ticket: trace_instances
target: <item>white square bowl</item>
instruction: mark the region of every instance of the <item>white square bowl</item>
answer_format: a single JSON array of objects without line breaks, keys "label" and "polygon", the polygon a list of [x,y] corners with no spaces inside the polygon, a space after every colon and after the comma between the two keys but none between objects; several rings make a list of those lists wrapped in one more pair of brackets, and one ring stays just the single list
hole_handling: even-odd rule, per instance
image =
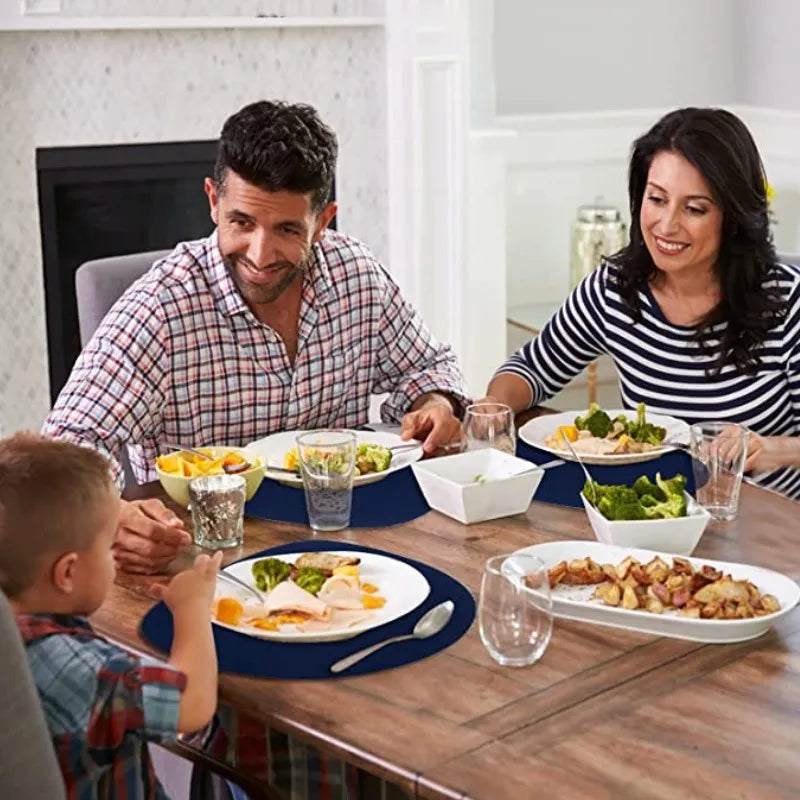
[{"label": "white square bowl", "polygon": [[687,492],[687,516],[673,519],[635,520],[609,521],[581,494],[581,498],[597,540],[604,543],[627,547],[654,550],[680,555],[690,555],[696,547],[710,519],[710,513],[701,506]]},{"label": "white square bowl", "polygon": [[469,524],[525,512],[529,506],[544,473],[530,462],[497,450],[488,448],[414,463],[411,467],[428,504],[433,508],[465,524]]}]

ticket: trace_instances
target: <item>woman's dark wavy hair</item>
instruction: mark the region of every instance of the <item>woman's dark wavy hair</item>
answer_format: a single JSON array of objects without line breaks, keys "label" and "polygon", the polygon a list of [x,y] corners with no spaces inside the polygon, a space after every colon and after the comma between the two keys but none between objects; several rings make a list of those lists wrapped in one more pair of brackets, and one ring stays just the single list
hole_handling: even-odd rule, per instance
[{"label": "woman's dark wavy hair", "polygon": [[[769,332],[786,314],[786,308],[777,286],[768,285],[777,259],[770,235],[764,169],[754,140],[741,120],[728,111],[708,108],[684,108],[667,114],[634,143],[629,168],[629,197],[631,220],[631,233],[629,245],[610,259],[619,269],[619,289],[621,297],[637,321],[641,319],[640,291],[658,272],[644,241],[640,223],[640,214],[652,158],[661,151],[676,151],[698,169],[709,185],[715,202],[723,213],[720,252],[716,267],[721,289],[721,302],[700,321],[695,338],[700,351],[707,356],[719,354],[709,373],[716,376],[724,366],[733,365],[747,374],[756,374],[759,364],[757,353]],[[713,327],[727,321],[719,345],[709,343],[716,338]]]},{"label": "woman's dark wavy hair", "polygon": [[221,131],[214,171],[214,180],[220,191],[224,191],[228,170],[232,170],[247,182],[267,191],[287,191],[312,195],[312,209],[318,213],[328,203],[333,185],[338,148],[335,134],[321,119],[313,107],[303,104],[289,104],[282,102],[259,101],[246,106],[226,120]]}]

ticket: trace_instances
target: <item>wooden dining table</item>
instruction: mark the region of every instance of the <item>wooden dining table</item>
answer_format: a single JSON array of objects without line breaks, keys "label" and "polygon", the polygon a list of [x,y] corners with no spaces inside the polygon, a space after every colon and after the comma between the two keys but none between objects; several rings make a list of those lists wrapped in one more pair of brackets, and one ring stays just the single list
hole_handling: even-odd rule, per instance
[{"label": "wooden dining table", "polygon": [[[406,666],[362,676],[313,681],[269,680],[222,673],[219,682],[220,700],[263,720],[270,725],[404,788],[413,796],[438,800],[492,800],[634,798],[747,798],[760,799],[800,797],[800,606],[759,639],[727,645],[703,644],[556,618],[550,645],[539,662],[526,668],[503,668],[493,661],[479,639],[477,621],[458,642],[433,656]],[[533,501],[526,514],[465,526],[434,511],[400,526],[326,533],[325,538],[362,544],[423,561],[460,580],[477,598],[485,560],[532,544],[568,539],[590,540],[594,538],[584,511]],[[744,485],[736,521],[710,524],[693,555],[772,568],[797,579],[800,575],[800,529],[797,503],[765,490]],[[100,633],[138,651],[151,650],[137,631],[142,618],[155,601],[154,578],[120,574],[106,602],[92,618]],[[312,537],[308,527],[247,518],[243,546],[225,553],[227,563],[269,547]],[[173,572],[187,566],[196,551],[189,549],[177,559]],[[140,494],[165,498],[157,483],[140,488]]]}]

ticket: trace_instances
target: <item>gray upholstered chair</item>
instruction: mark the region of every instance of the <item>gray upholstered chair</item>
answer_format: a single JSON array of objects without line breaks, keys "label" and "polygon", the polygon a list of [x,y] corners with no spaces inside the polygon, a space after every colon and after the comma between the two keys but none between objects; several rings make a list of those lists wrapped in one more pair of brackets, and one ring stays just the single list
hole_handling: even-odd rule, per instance
[{"label": "gray upholstered chair", "polygon": [[[115,302],[131,284],[149,270],[154,262],[168,253],[167,249],[99,259],[86,262],[79,267],[75,275],[75,285],[81,344],[85,346]],[[124,449],[119,458],[123,468],[126,486],[135,486],[137,482],[130,467],[127,453]]]},{"label": "gray upholstered chair", "polygon": [[87,343],[111,307],[127,288],[150,268],[154,262],[167,254],[167,249],[99,259],[86,262],[80,266],[75,275],[75,283],[81,342],[82,346]]},{"label": "gray upholstered chair", "polygon": [[38,695],[29,669],[24,647],[9,604],[4,594],[0,593],[0,706],[3,710],[3,723],[0,727],[0,798],[46,798],[50,800],[62,800],[65,796],[64,785]]}]

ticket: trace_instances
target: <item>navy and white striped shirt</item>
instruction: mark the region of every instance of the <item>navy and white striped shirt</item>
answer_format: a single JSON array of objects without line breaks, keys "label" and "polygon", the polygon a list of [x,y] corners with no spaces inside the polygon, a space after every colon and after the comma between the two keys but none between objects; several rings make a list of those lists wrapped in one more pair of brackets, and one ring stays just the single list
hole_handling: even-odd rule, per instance
[{"label": "navy and white striped shirt", "polygon": [[[607,261],[579,284],[538,335],[507,360],[497,373],[514,373],[530,384],[534,406],[553,396],[599,355],[609,354],[618,370],[621,398],[628,409],[644,401],[651,412],[671,415],[691,423],[709,420],[723,420],[741,423],[756,433],[767,436],[800,434],[800,267],[778,264],[773,275],[788,305],[787,317],[772,329],[760,349],[758,374],[749,376],[729,364],[716,377],[706,374],[715,357],[701,355],[693,339],[696,328],[669,323],[648,288],[639,292],[643,319],[634,323],[631,311],[624,305],[617,289],[618,268]],[[800,501],[800,470],[786,468],[755,476],[757,483]],[[727,323],[713,328],[718,337]]]}]

